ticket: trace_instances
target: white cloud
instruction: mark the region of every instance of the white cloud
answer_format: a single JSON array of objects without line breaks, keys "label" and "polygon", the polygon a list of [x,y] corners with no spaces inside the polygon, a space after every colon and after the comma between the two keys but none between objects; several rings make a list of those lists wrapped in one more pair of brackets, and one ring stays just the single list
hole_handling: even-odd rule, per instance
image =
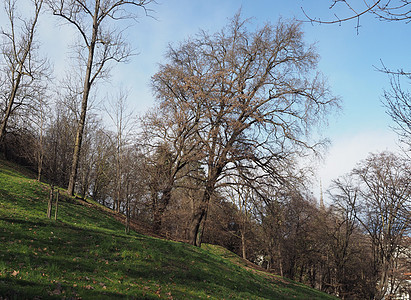
[{"label": "white cloud", "polygon": [[348,134],[340,137],[335,137],[333,143],[325,157],[324,163],[318,168],[318,183],[314,188],[314,196],[319,197],[320,191],[319,182],[321,179],[323,191],[324,193],[329,186],[331,181],[349,172],[355,167],[358,162],[367,158],[370,153],[375,153],[384,151],[399,152],[399,147],[397,143],[397,135],[388,129],[383,131],[371,130]]}]

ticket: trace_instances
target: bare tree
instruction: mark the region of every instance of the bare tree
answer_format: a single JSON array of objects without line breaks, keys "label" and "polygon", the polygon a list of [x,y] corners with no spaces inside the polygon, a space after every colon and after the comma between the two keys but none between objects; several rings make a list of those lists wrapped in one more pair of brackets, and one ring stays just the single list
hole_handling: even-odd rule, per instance
[{"label": "bare tree", "polygon": [[90,193],[90,187],[91,187],[93,168],[96,160],[97,152],[95,139],[96,140],[100,141],[97,136],[103,129],[102,121],[95,115],[90,114],[86,124],[83,135],[83,143],[82,150],[79,161],[78,172],[78,178],[76,181],[78,184],[78,188],[80,196],[85,200]]},{"label": "bare tree", "polygon": [[168,63],[160,66],[160,71],[152,78],[153,86],[161,105],[177,110],[183,110],[184,114],[191,117],[186,125],[194,132],[194,136],[203,151],[199,161],[206,174],[203,184],[204,192],[193,214],[189,230],[189,239],[192,244],[199,245],[198,238],[200,227],[207,214],[209,201],[220,181],[234,168],[236,163],[244,161],[253,161],[255,166],[267,169],[274,165],[272,161],[280,161],[292,153],[301,153],[309,149],[315,149],[317,144],[309,144],[305,138],[311,127],[321,119],[329,109],[337,104],[337,99],[331,96],[321,76],[315,72],[318,57],[313,48],[305,45],[303,41],[303,35],[297,22],[280,21],[275,25],[268,24],[252,32],[247,31],[246,24],[237,14],[231,21],[229,25],[220,32],[213,35],[203,32],[175,48],[171,47],[167,53]]},{"label": "bare tree", "polygon": [[153,213],[153,231],[160,233],[163,215],[167,208],[171,200],[173,190],[180,187],[187,189],[192,189],[191,184],[186,184],[191,181],[183,180],[186,176],[196,176],[192,173],[198,170],[197,160],[201,152],[198,141],[196,141],[194,128],[198,121],[195,116],[186,110],[176,107],[171,108],[165,105],[161,105],[150,112],[146,113],[141,119],[141,133],[139,141],[145,154],[146,164],[145,177],[151,198]]},{"label": "bare tree", "polygon": [[93,140],[92,139],[94,152],[92,171],[90,181],[91,196],[92,196],[94,200],[99,202],[105,206],[107,205],[106,201],[109,197],[110,192],[112,188],[112,174],[113,170],[111,162],[111,158],[114,157],[114,151],[112,143],[112,139],[110,135],[102,128],[95,132]]},{"label": "bare tree", "polygon": [[70,109],[59,99],[56,104],[53,112],[52,112],[48,127],[46,128],[44,140],[45,147],[46,163],[43,168],[49,180],[55,185],[61,186],[63,187],[67,185],[68,179],[68,171],[70,167],[73,150],[73,146],[71,142],[74,138],[76,121],[75,117]]},{"label": "bare tree", "polygon": [[[48,119],[46,118],[49,114],[48,107],[46,102],[44,98],[39,99],[38,115],[38,119],[34,123],[37,128],[38,133],[36,138],[36,142],[37,146],[35,152],[35,160],[37,164],[37,181],[41,181],[43,170],[43,164],[45,156],[45,145],[44,138]],[[43,95],[40,96],[43,97]]]},{"label": "bare tree", "polygon": [[234,178],[232,183],[227,187],[226,192],[227,199],[228,199],[236,206],[239,222],[239,230],[241,241],[241,251],[243,259],[247,259],[247,254],[246,250],[247,248],[246,234],[248,222],[250,218],[250,208],[253,196],[253,190],[248,186],[240,181],[236,178]]},{"label": "bare tree", "polygon": [[1,71],[0,84],[0,95],[2,102],[2,110],[0,122],[0,144],[3,141],[10,118],[19,109],[26,106],[32,109],[36,109],[36,95],[38,95],[40,90],[45,90],[45,84],[41,81],[49,76],[49,66],[46,59],[40,59],[37,53],[38,47],[35,38],[36,30],[43,2],[43,0],[32,0],[32,15],[26,18],[20,15],[17,6],[17,0],[4,0],[4,8],[8,19],[9,27],[1,29],[1,34],[3,38],[1,45],[1,60],[4,67]]},{"label": "bare tree", "polygon": [[112,123],[114,130],[112,145],[114,146],[114,164],[115,174],[114,179],[115,185],[114,206],[116,211],[120,213],[120,207],[122,200],[122,189],[126,187],[122,186],[124,174],[123,170],[125,163],[125,151],[128,146],[130,146],[130,140],[132,132],[134,129],[133,118],[134,120],[133,112],[128,110],[127,103],[127,95],[125,91],[120,91],[119,96],[112,97],[108,107],[105,108],[106,113],[109,117]]},{"label": "bare tree", "polygon": [[73,25],[78,32],[82,42],[78,44],[78,54],[85,70],[83,80],[81,111],[75,140],[73,157],[68,189],[70,195],[74,194],[75,181],[76,177],[86,117],[89,96],[91,88],[97,79],[106,76],[108,73],[109,62],[113,61],[118,62],[126,61],[131,54],[129,47],[122,36],[122,32],[114,29],[113,22],[121,20],[137,18],[137,14],[132,10],[136,8],[141,8],[147,13],[146,6],[153,0],[95,0],[91,1],[81,0],[73,0],[69,1],[59,0],[48,0],[48,4],[52,10],[54,15],[61,17],[69,24]]},{"label": "bare tree", "polygon": [[393,290],[388,290],[394,288],[387,285],[394,260],[395,254],[404,237],[411,231],[411,219],[410,215],[411,211],[411,168],[408,162],[390,153],[379,153],[381,154],[372,155],[357,168],[354,170],[354,174],[360,179],[361,196],[363,200],[363,214],[358,219],[367,231],[375,247],[375,260],[379,273],[378,282],[376,288],[376,295],[377,299],[382,299],[388,293],[392,294]]},{"label": "bare tree", "polygon": [[410,215],[411,209],[411,172],[409,161],[387,152],[373,154],[359,164],[352,172],[348,182],[336,181],[335,185],[339,192],[335,195],[339,203],[346,206],[344,210],[348,213],[352,214],[361,225],[366,234],[366,238],[370,241],[372,257],[372,271],[373,293],[375,299],[382,299],[389,294],[393,294],[397,287],[389,283],[394,273],[399,250],[410,232],[411,228],[411,219]]},{"label": "bare tree", "polygon": [[[342,16],[335,15],[327,20],[321,19],[317,17],[312,17],[303,10],[305,15],[310,22],[322,24],[338,24],[353,20],[357,20],[357,35],[360,25],[360,18],[367,14],[376,16],[378,20],[392,22],[403,22],[407,25],[411,20],[411,1],[407,0],[366,0],[362,1],[340,0],[333,0],[330,9],[345,8],[346,15]],[[396,124],[395,130],[399,135],[402,142],[409,147],[408,151],[411,151],[411,100],[409,91],[401,86],[401,81],[409,81],[411,78],[411,72],[403,68],[395,69],[389,69],[383,64],[379,71],[387,74],[390,78],[391,88],[384,91],[385,105],[388,114]]]},{"label": "bare tree", "polygon": [[[360,252],[354,247],[361,244],[360,240],[365,240],[359,228],[357,217],[359,203],[360,191],[358,187],[351,176],[345,176],[333,181],[331,187],[328,192],[332,201],[332,205],[326,221],[324,222],[326,226],[325,234],[330,245],[329,250],[332,262],[333,278],[334,285],[333,287],[333,293],[344,299],[353,297],[358,290],[358,285],[363,281],[360,275],[366,270],[361,270],[359,265],[354,265],[356,262],[356,253]],[[363,293],[368,292],[364,288]],[[353,268],[355,272],[350,272]]]}]

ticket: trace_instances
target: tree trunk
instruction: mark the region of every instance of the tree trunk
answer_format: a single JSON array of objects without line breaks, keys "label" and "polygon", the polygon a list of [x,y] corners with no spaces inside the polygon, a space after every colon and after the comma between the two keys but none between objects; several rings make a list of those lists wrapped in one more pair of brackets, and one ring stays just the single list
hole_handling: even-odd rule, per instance
[{"label": "tree trunk", "polygon": [[82,99],[81,112],[76,134],[74,150],[71,170],[68,187],[67,191],[69,195],[73,196],[74,194],[75,183],[77,172],[84,129],[86,120],[87,106],[88,99],[92,83],[91,79],[91,75],[93,63],[94,53],[97,38],[98,26],[97,22],[98,20],[98,13],[100,4],[99,0],[96,1],[94,16],[93,19],[92,38],[90,44],[88,48],[89,51],[85,78],[84,81],[83,95]]},{"label": "tree trunk", "polygon": [[204,221],[206,217],[208,211],[208,207],[213,187],[210,184],[206,189],[203,194],[202,200],[198,208],[195,209],[189,226],[188,233],[188,239],[191,244],[200,248],[202,239],[202,230],[200,230],[201,225]]},{"label": "tree trunk", "polygon": [[245,234],[244,230],[241,230],[241,235],[242,251],[242,257],[243,259],[247,259],[246,254],[246,245]]},{"label": "tree trunk", "polygon": [[121,187],[120,178],[117,179],[116,194],[116,210],[114,210],[118,213],[120,213],[121,196]]},{"label": "tree trunk", "polygon": [[121,168],[121,151],[120,147],[121,141],[121,136],[119,136],[119,132],[117,137],[116,162],[116,203],[117,201],[116,208],[116,212],[120,213],[121,197],[121,191],[122,187],[121,176],[122,171]]},{"label": "tree trunk", "polygon": [[279,264],[280,276],[283,277],[284,275],[283,270],[283,266],[281,250],[280,244],[278,241],[277,246],[277,254],[279,262]]},{"label": "tree trunk", "polygon": [[59,194],[59,190],[57,190],[56,199],[55,215],[55,220],[57,220],[58,210]]},{"label": "tree trunk", "polygon": [[49,201],[48,201],[47,218],[51,218],[52,209],[53,195],[54,191],[54,187],[55,186],[51,185]]},{"label": "tree trunk", "polygon": [[42,169],[43,161],[43,155],[40,155],[38,165],[37,172],[38,170],[37,175],[37,181],[40,182],[41,182]]},{"label": "tree trunk", "polygon": [[40,182],[41,182],[41,178],[43,165],[44,153],[43,144],[43,140],[44,120],[44,112],[41,110],[40,133],[40,137],[38,147],[37,166],[37,181]]},{"label": "tree trunk", "polygon": [[193,216],[189,225],[188,234],[188,239],[191,244],[195,246],[200,246],[202,245],[198,245],[198,241],[197,237],[199,232],[200,226],[201,223],[205,215],[205,209],[200,207],[199,208],[198,207],[193,215]]},{"label": "tree trunk", "polygon": [[126,201],[126,223],[125,230],[126,234],[129,234],[130,230],[130,204],[129,197],[127,194]]},{"label": "tree trunk", "polygon": [[384,257],[382,257],[380,276],[379,281],[377,287],[377,292],[375,296],[375,299],[379,300],[384,298],[387,292],[388,278],[389,268],[389,264],[390,264],[388,259]]},{"label": "tree trunk", "polygon": [[165,210],[166,210],[171,198],[171,187],[169,187],[164,190],[163,191],[162,196],[155,207],[154,206],[153,219],[153,231],[158,234],[161,230],[162,226],[162,218],[164,214]]},{"label": "tree trunk", "polygon": [[[84,90],[80,118],[76,134],[74,150],[73,156],[70,176],[69,181],[67,193],[72,196],[74,195],[75,182],[77,174],[77,170],[80,156],[80,152],[82,141],[85,124],[87,107],[88,95],[91,87],[87,79]],[[89,67],[87,73],[90,78]],[[90,68],[91,70],[91,65]]]}]

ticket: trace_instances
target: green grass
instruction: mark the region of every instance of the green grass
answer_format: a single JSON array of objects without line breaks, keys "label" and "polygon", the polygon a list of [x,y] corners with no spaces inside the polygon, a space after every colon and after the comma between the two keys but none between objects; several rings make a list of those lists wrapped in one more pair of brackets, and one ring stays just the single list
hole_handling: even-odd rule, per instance
[{"label": "green grass", "polygon": [[133,232],[126,236],[122,224],[115,220],[101,209],[96,209],[97,203],[92,207],[81,205],[66,197],[60,197],[58,221],[46,219],[47,201],[49,194],[49,186],[35,181],[28,176],[27,172],[7,162],[0,161],[0,298],[17,299],[268,299],[335,299],[335,298],[294,282],[250,268],[236,255],[221,247],[206,244],[202,249],[182,243],[158,239]]}]

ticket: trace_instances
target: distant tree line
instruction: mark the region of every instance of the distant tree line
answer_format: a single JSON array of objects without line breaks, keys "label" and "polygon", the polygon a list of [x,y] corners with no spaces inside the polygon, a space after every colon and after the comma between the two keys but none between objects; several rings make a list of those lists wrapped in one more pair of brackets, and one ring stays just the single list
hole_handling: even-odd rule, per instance
[{"label": "distant tree line", "polygon": [[[2,125],[0,134],[1,152],[4,157],[32,168],[39,179],[68,189],[68,193],[84,199],[88,197],[125,216],[128,224],[133,220],[146,224],[156,234],[200,246],[202,242],[219,244],[268,270],[346,299],[382,299],[405,288],[406,272],[410,262],[410,225],[411,167],[409,159],[387,152],[371,155],[346,176],[335,180],[327,195],[332,204],[325,206],[310,190],[314,175],[307,159],[320,155],[328,141],[314,139],[312,133],[339,104],[339,99],[333,96],[317,67],[319,57],[313,46],[305,44],[300,24],[294,21],[280,21],[250,30],[250,23],[237,13],[219,33],[202,32],[167,50],[165,60],[150,82],[157,102],[151,110],[138,118],[127,107],[127,91],[110,94],[102,105],[94,87],[109,71],[111,63],[126,60],[130,54],[126,42],[113,28],[115,21],[131,17],[121,5],[131,5],[146,12],[150,1],[81,1],[69,2],[32,0],[34,14],[26,18],[19,14],[19,2],[7,0],[5,8],[10,24],[2,30],[0,88]],[[35,28],[42,9],[59,17],[76,28],[82,41],[76,50],[80,59],[77,73],[71,70],[57,88],[50,86],[50,64],[38,51]]]}]

